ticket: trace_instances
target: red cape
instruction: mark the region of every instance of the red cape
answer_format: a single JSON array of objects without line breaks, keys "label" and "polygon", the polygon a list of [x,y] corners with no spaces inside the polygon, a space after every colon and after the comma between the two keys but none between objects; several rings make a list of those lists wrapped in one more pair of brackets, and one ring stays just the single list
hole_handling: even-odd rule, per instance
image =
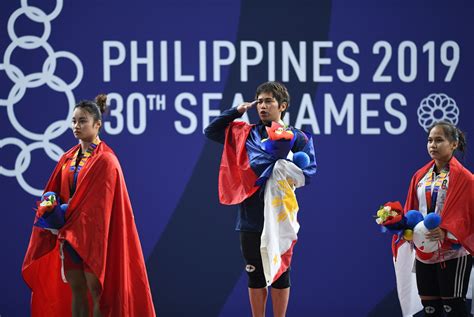
[{"label": "red cape", "polygon": [[[450,170],[449,173],[449,185],[444,206],[441,212],[442,221],[440,227],[450,232],[455,235],[463,246],[470,254],[474,254],[474,197],[473,174],[459,163],[459,162],[454,156],[449,163]],[[431,161],[416,172],[412,178],[409,189],[404,211],[406,212],[413,209],[418,211],[417,185],[423,177],[433,165],[435,161]]]},{"label": "red cape", "polygon": [[253,171],[250,166],[247,150],[245,145],[248,136],[253,126],[243,122],[232,122],[226,129],[224,148],[221,160],[218,185],[219,193],[219,199],[222,204],[231,205],[240,203],[255,193],[260,188],[254,184],[258,177]]},{"label": "red cape", "polygon": [[[118,159],[113,152],[105,143],[101,142],[83,167],[78,177],[76,191],[69,203],[66,215],[66,224],[60,230],[58,236],[34,226],[22,269],[23,278],[32,291],[31,312],[33,316],[67,316],[71,314],[71,289],[61,278],[61,265],[59,253],[59,240],[67,240],[98,278],[102,286],[101,311],[103,316],[155,316],[154,309],[143,256],[130,202],[123,175]],[[58,163],[44,190],[60,193],[61,200],[67,202],[69,195],[69,188],[67,178],[61,170],[69,168],[70,160],[79,147],[77,146],[65,153]]]}]

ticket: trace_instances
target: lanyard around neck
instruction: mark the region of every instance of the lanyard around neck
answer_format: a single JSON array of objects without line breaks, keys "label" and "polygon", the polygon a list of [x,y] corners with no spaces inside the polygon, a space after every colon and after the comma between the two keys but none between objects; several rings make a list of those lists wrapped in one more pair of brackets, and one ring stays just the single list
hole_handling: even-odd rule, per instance
[{"label": "lanyard around neck", "polygon": [[80,171],[85,164],[87,160],[92,154],[97,147],[100,142],[101,141],[97,138],[96,138],[93,143],[91,143],[85,153],[82,153],[81,148],[78,149],[73,158],[71,161],[70,167],[70,171],[73,172],[73,177],[72,181],[70,185],[70,198],[75,192],[77,183],[78,175]]},{"label": "lanyard around neck", "polygon": [[429,173],[428,177],[425,183],[425,194],[427,206],[427,214],[435,211],[438,192],[440,187],[446,179],[448,172],[447,170],[443,169],[440,173],[434,184],[433,190],[431,187],[436,176],[436,174],[432,168]]}]

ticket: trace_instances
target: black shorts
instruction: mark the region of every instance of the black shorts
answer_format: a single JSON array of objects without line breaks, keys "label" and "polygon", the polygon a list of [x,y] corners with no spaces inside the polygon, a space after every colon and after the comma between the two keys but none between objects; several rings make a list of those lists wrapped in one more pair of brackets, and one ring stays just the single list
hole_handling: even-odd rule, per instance
[{"label": "black shorts", "polygon": [[[263,270],[262,260],[260,251],[261,233],[255,232],[250,232],[240,231],[240,239],[241,251],[246,263],[245,269],[248,275],[248,288],[262,288],[266,287],[266,282]],[[290,279],[290,268],[288,268],[271,286],[278,289],[284,289],[291,286]]]},{"label": "black shorts", "polygon": [[439,263],[431,264],[426,264],[417,260],[416,261],[416,276],[418,291],[420,296],[435,296],[449,298],[465,298],[467,291],[472,265],[472,255],[467,255],[462,257],[453,259]]}]

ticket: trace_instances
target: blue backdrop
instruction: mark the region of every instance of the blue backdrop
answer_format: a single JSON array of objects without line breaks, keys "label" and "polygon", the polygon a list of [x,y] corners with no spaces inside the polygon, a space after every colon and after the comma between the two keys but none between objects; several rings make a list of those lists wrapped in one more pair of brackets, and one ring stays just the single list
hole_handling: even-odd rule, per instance
[{"label": "blue backdrop", "polygon": [[[412,173],[428,160],[425,129],[434,119],[449,118],[470,136],[474,135],[473,117],[474,47],[474,1],[377,1],[229,0],[89,1],[14,1],[0,3],[0,178],[2,201],[0,316],[27,316],[30,292],[19,274],[34,218],[32,208],[60,155],[77,142],[68,128],[74,103],[82,99],[91,99],[100,92],[108,93],[111,109],[101,136],[116,152],[123,167],[144,252],[157,313],[162,316],[250,316],[243,264],[234,225],[237,208],[220,206],[217,199],[217,175],[222,147],[205,139],[201,130],[222,110],[254,97],[255,86],[267,80],[280,80],[288,86],[291,96],[288,123],[313,133],[319,169],[311,185],[298,191],[301,229],[293,260],[291,298],[287,316],[390,316],[401,315],[396,295],[389,236],[381,234],[372,216],[380,205],[389,200],[404,200]],[[468,153],[463,162],[472,171],[472,156]],[[253,110],[248,119],[255,122],[257,114]]]}]

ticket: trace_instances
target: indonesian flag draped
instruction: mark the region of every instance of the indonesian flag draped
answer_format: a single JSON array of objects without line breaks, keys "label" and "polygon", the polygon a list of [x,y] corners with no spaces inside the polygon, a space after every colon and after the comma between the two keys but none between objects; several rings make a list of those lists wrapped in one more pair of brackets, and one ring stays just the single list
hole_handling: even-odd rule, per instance
[{"label": "indonesian flag draped", "polygon": [[[474,215],[473,211],[474,205],[474,178],[472,173],[460,164],[457,158],[453,157],[449,162],[450,166],[448,191],[441,215],[442,219],[440,227],[454,234],[471,255],[474,251]],[[411,316],[422,309],[422,305],[418,293],[415,274],[413,269],[415,258],[415,253],[412,246],[408,243],[400,243],[393,246],[394,254],[398,254],[394,261],[394,265],[396,276],[398,294],[403,317]],[[413,175],[410,185],[404,210],[405,213],[411,210],[418,210],[419,205],[417,193],[417,185],[433,165],[435,161],[430,161]],[[467,294],[468,299],[472,296],[472,292]],[[472,282],[470,288],[472,291]]]},{"label": "indonesian flag draped", "polygon": [[264,273],[267,285],[271,285],[275,281],[287,270],[290,265],[293,252],[293,248],[297,240],[297,236],[300,226],[297,220],[297,213],[299,209],[294,190],[305,185],[305,178],[301,169],[291,162],[286,160],[281,159],[276,162],[271,175],[266,184],[264,196],[265,205],[264,212],[264,225],[262,234],[260,247]]}]

